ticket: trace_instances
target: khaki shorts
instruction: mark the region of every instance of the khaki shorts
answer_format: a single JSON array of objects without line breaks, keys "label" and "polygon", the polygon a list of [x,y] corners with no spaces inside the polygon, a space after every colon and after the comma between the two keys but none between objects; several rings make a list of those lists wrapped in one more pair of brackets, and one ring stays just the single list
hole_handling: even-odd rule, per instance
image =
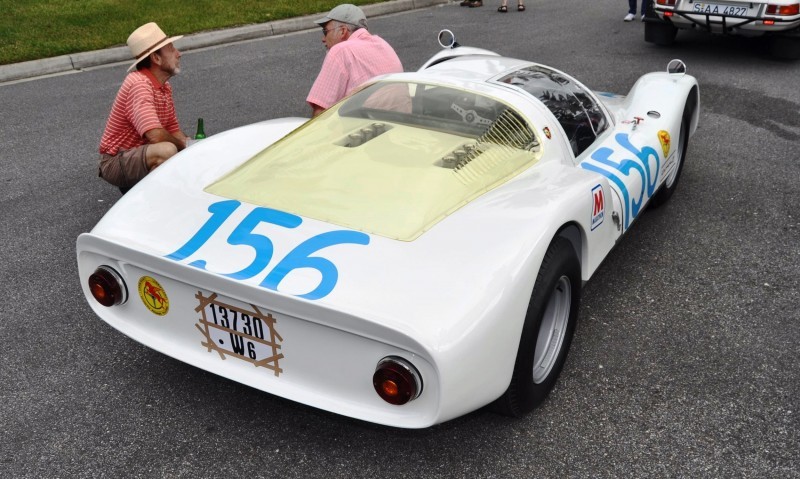
[{"label": "khaki shorts", "polygon": [[149,171],[146,162],[147,144],[127,150],[119,150],[116,155],[100,154],[99,172],[99,176],[116,187],[130,188],[147,175]]}]

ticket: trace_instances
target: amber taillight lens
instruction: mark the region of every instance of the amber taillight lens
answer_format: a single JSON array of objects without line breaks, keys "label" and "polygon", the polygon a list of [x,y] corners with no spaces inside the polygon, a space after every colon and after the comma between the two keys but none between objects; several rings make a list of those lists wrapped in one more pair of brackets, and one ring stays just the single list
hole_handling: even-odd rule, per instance
[{"label": "amber taillight lens", "polygon": [[401,358],[392,356],[382,359],[377,366],[373,378],[373,384],[376,391],[381,398],[387,402],[394,405],[403,405],[413,400],[419,396],[422,390],[422,384],[421,377],[418,372],[411,363]]},{"label": "amber taillight lens", "polygon": [[88,280],[89,288],[93,297],[102,305],[108,307],[123,304],[127,299],[128,292],[125,284],[121,276],[112,268],[108,266],[100,266],[90,276]]},{"label": "amber taillight lens", "polygon": [[800,4],[794,4],[785,6],[771,5],[767,6],[766,14],[773,15],[779,15],[790,16],[797,15],[800,11]]}]

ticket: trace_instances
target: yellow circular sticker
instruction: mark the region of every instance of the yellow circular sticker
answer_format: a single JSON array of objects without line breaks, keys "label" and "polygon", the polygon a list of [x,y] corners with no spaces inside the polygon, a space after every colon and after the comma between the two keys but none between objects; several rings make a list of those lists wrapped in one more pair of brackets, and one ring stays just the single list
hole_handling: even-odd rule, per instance
[{"label": "yellow circular sticker", "polygon": [[140,278],[138,285],[139,296],[146,307],[153,313],[157,315],[162,316],[168,312],[169,306],[169,301],[165,291],[159,283],[153,277],[145,276]]}]

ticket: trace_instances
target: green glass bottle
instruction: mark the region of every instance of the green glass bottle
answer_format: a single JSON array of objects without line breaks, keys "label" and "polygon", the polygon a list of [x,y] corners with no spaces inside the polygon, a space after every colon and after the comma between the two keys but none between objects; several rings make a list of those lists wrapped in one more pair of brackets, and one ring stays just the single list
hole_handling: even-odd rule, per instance
[{"label": "green glass bottle", "polygon": [[196,134],[194,138],[196,140],[206,139],[206,135],[204,129],[204,123],[203,118],[198,118]]}]

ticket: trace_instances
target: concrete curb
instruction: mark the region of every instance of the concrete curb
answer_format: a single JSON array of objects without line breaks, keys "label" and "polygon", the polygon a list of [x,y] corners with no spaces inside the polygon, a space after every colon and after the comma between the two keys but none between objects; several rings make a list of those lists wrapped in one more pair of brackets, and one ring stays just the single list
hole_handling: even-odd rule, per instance
[{"label": "concrete curb", "polygon": [[[81,70],[88,68],[133,60],[127,46],[122,46],[43,59],[0,66],[0,83],[26,79],[47,75]],[[317,28],[313,20],[319,18],[320,14],[306,16],[253,25],[187,35],[176,43],[182,51],[189,51],[206,47],[284,34]],[[368,18],[450,3],[452,0],[393,0],[386,2],[362,6]]]}]

